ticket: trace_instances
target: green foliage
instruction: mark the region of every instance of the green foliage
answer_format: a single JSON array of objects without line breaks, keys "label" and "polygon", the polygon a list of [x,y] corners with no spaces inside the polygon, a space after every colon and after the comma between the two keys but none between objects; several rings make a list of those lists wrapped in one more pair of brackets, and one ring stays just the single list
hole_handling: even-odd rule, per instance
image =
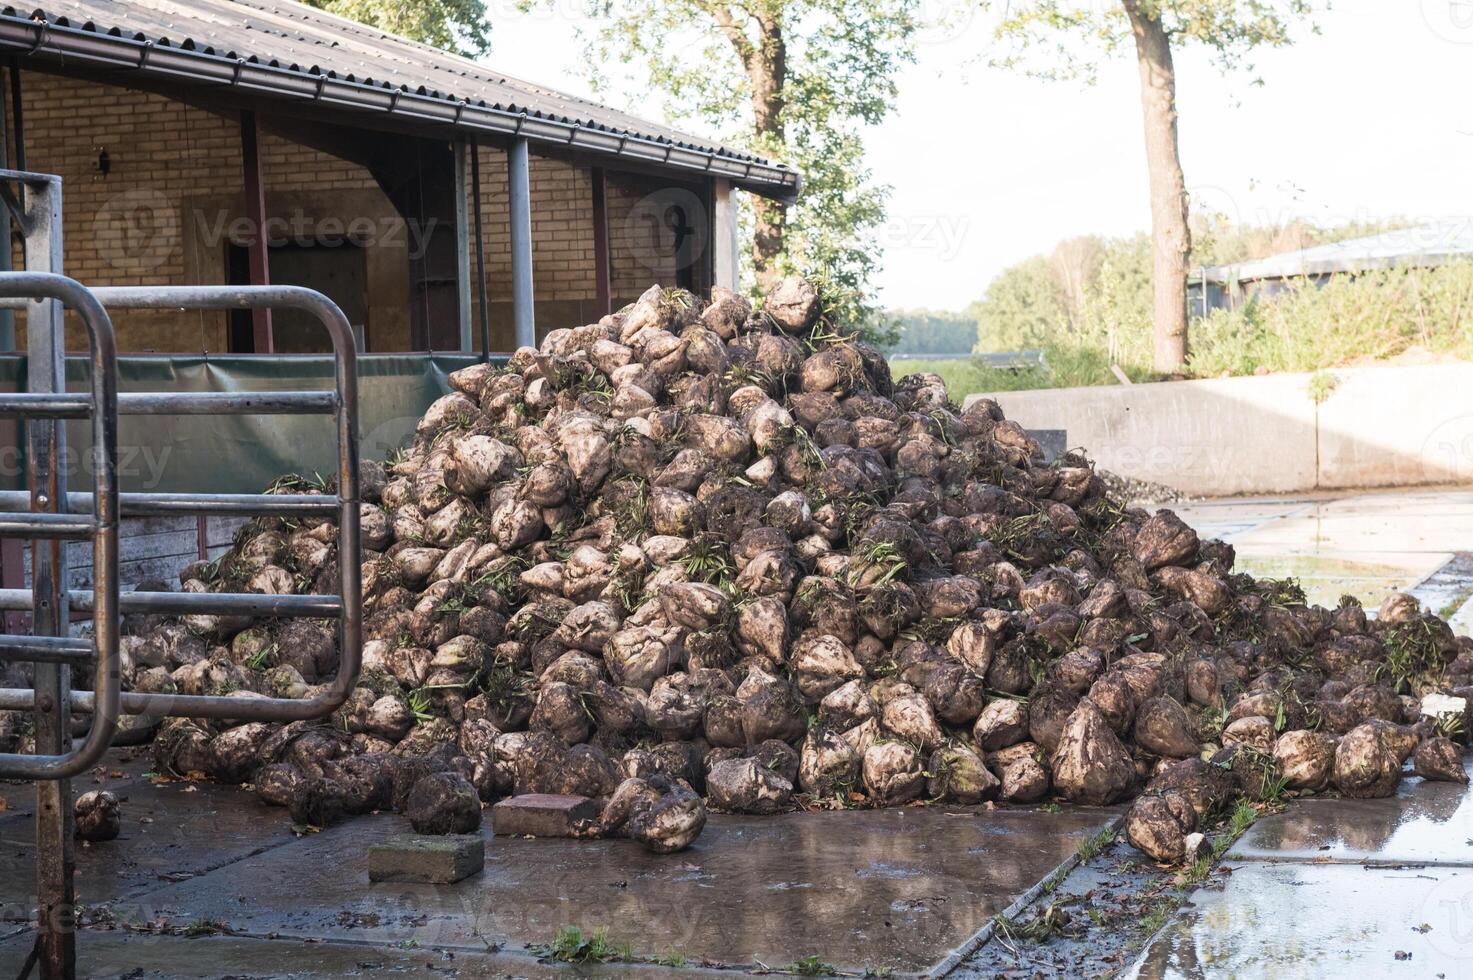
[{"label": "green foliage", "polygon": [[1220,852],[1216,843],[1213,850],[1219,854],[1225,853],[1227,845],[1242,835],[1258,818],[1259,812],[1251,803],[1245,800],[1239,800],[1231,814],[1228,820],[1227,826],[1219,841],[1226,841]]},{"label": "green foliage", "polygon": [[1116,835],[1114,830],[1107,828],[1087,837],[1080,845],[1076,853],[1080,864],[1086,863],[1098,855],[1115,841]]},{"label": "green foliage", "polygon": [[1386,632],[1383,641],[1386,653],[1385,658],[1376,668],[1376,679],[1389,681],[1396,693],[1411,693],[1421,685],[1433,683],[1442,672],[1442,657],[1437,633],[1426,618],[1419,617],[1396,625]]},{"label": "green foliage", "polygon": [[993,386],[979,390],[1011,390],[1036,387],[1066,387],[1118,383],[1110,367],[1118,364],[1133,381],[1151,377],[1151,264],[1149,240],[1143,234],[1121,239],[1077,238],[1062,242],[1048,257],[1037,256],[1005,270],[993,281],[983,299],[971,308],[977,318],[978,351],[1043,350],[1046,364],[1042,368],[1017,371],[990,369],[979,363],[973,365],[975,380]]},{"label": "green foliage", "polygon": [[[800,271],[826,280],[832,297],[840,298],[837,320],[856,326],[877,325],[869,279],[881,251],[876,232],[885,215],[886,188],[873,182],[864,158],[862,130],[881,121],[894,107],[898,69],[912,59],[919,0],[634,0],[616,5],[603,0],[585,0],[586,10],[596,25],[587,37],[587,67],[595,88],[634,99],[654,90],[664,97],[666,113],[678,122],[695,124],[725,141],[794,166],[805,176],[801,196],[785,211],[763,210],[763,223],[780,238],[781,252],[764,272]],[[518,0],[524,8],[555,0]],[[610,66],[622,66],[617,79],[608,74]]]},{"label": "green foliage", "polygon": [[1036,346],[1055,335],[1068,316],[1062,291],[1047,257],[1035,256],[1004,269],[989,285],[983,299],[970,308],[976,319],[977,345],[978,350],[1016,350]]},{"label": "green foliage", "polygon": [[920,309],[907,311],[893,311],[889,314],[895,321],[898,338],[886,351],[893,355],[962,354],[971,352],[976,343],[978,328],[974,317],[965,312],[934,311]]},{"label": "green foliage", "polygon": [[[1090,0],[983,0],[983,5],[1002,11],[994,31],[1001,50],[990,59],[994,65],[1018,69],[1037,78],[1095,80],[1100,56],[1109,57],[1132,48],[1132,35],[1124,3],[1101,3]],[[1223,70],[1244,67],[1244,58],[1255,47],[1282,47],[1291,43],[1291,26],[1298,20],[1312,16],[1317,5],[1309,0],[1136,0],[1144,12],[1157,15],[1174,48],[1190,45],[1204,47]]]},{"label": "green foliage", "polygon": [[1310,398],[1316,405],[1323,404],[1330,396],[1338,385],[1338,379],[1333,373],[1326,371],[1318,371],[1310,377],[1307,386],[1307,392]]},{"label": "green foliage", "polygon": [[[1035,256],[1003,271],[969,312],[977,318],[978,351],[1042,350],[1045,366],[1021,370],[994,369],[978,361],[904,360],[896,363],[896,374],[925,371],[941,374],[957,401],[969,393],[1119,383],[1109,366],[1116,363],[1132,381],[1152,380],[1150,265],[1149,239],[1142,235],[1119,239],[1077,238],[1062,243],[1048,256]],[[1473,262],[1458,262],[1432,268],[1395,268],[1333,277],[1321,283],[1291,280],[1277,296],[1251,300],[1235,310],[1217,310],[1193,324],[1188,373],[1201,377],[1249,375],[1261,372],[1318,372],[1370,359],[1385,359],[1418,347],[1436,354],[1473,358]],[[1197,217],[1194,222],[1192,267],[1221,264],[1367,235],[1403,225],[1402,221],[1323,228],[1302,222],[1266,227],[1237,227],[1217,217]],[[1327,377],[1309,383],[1308,397],[1323,399],[1333,390]]]},{"label": "green foliage", "polygon": [[614,945],[609,942],[607,928],[601,928],[586,936],[577,926],[568,926],[558,930],[550,944],[534,948],[542,957],[558,961],[577,964],[588,963],[604,963],[616,960],[628,962],[633,959],[632,949],[626,944]]},{"label": "green foliage", "polygon": [[672,948],[668,953],[661,956],[654,957],[653,962],[659,965],[675,968],[681,968],[687,965],[687,956],[682,952]]},{"label": "green foliage", "polygon": [[734,579],[736,570],[729,560],[729,550],[724,544],[705,535],[696,535],[691,541],[689,553],[678,561],[692,581],[724,587]]},{"label": "green foliage", "polygon": [[837,971],[833,965],[822,960],[816,955],[810,955],[797,960],[790,970],[800,976],[837,976]]},{"label": "green foliage", "polygon": [[1464,261],[1433,268],[1394,268],[1330,277],[1320,285],[1308,279],[1291,280],[1280,295],[1252,301],[1235,310],[1215,310],[1195,325],[1191,366],[1193,373],[1203,376],[1249,374],[1262,367],[1274,371],[1317,371],[1358,361],[1393,357],[1415,346],[1443,354],[1473,357],[1473,262]]},{"label": "green foliage", "polygon": [[273,642],[246,659],[244,666],[250,670],[261,671],[268,669],[274,661],[278,646]]},{"label": "green foliage", "polygon": [[485,0],[303,0],[309,6],[395,34],[469,57],[487,53],[491,46],[490,32],[491,26]]},{"label": "green foliage", "polygon": [[193,921],[182,927],[180,934],[187,937],[195,937],[222,934],[227,934],[231,931],[224,923],[218,920],[201,918]]},{"label": "green foliage", "polygon": [[419,688],[409,693],[405,704],[418,722],[427,722],[433,720],[433,714],[431,713],[432,697],[429,691],[423,688]]}]

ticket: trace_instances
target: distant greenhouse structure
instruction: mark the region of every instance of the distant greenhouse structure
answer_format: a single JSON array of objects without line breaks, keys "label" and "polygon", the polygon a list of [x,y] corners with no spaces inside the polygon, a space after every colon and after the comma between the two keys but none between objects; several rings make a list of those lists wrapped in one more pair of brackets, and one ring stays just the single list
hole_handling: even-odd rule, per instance
[{"label": "distant greenhouse structure", "polygon": [[1189,276],[1188,305],[1190,315],[1199,318],[1216,309],[1234,310],[1255,299],[1273,297],[1306,280],[1320,286],[1332,276],[1396,267],[1430,267],[1473,257],[1473,218],[1463,217],[1292,251],[1248,262],[1203,268]]}]

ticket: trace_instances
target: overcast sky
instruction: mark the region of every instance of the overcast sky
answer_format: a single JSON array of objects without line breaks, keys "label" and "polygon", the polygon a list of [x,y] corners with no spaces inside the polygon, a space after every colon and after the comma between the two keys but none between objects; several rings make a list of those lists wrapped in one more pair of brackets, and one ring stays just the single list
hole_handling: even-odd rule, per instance
[{"label": "overcast sky", "polygon": [[[1267,223],[1299,216],[1327,223],[1397,216],[1421,219],[1473,213],[1473,0],[1336,0],[1316,36],[1303,36],[1295,47],[1255,55],[1259,88],[1245,74],[1223,77],[1200,50],[1178,51],[1181,153],[1193,201],[1245,223]],[[886,305],[958,309],[980,296],[997,271],[1071,236],[1089,233],[1116,235],[1147,229],[1149,218],[1137,78],[1133,58],[1107,62],[1096,85],[1034,81],[981,64],[990,27],[981,14],[924,33],[916,64],[901,74],[897,112],[867,137],[875,177],[893,188],[880,286]],[[509,73],[581,94],[590,94],[578,67],[581,51],[573,36],[578,0],[560,0],[560,13],[515,14],[508,0],[495,0],[492,64]],[[947,0],[929,0],[934,12],[951,9]],[[629,108],[658,115],[657,104]]]}]

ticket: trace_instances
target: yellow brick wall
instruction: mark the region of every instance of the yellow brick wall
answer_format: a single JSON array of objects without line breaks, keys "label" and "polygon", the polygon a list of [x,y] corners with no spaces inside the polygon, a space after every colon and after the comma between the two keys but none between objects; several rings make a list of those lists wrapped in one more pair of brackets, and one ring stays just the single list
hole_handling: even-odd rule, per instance
[{"label": "yellow brick wall", "polygon": [[[27,168],[63,176],[65,272],[83,282],[98,285],[223,283],[226,244],[245,207],[238,120],[147,92],[26,70],[23,79]],[[592,193],[589,169],[533,154],[531,165],[534,277],[539,332],[596,318]],[[367,169],[263,131],[262,146],[268,215],[285,218],[305,213],[311,227],[326,218],[394,218],[394,209]],[[653,282],[673,286],[675,256],[649,196],[659,182],[611,174],[607,180],[614,306],[629,302]],[[494,348],[510,349],[510,266],[505,153],[485,146],[480,151],[487,292]],[[115,316],[121,351],[220,352],[227,349],[224,314],[130,311]],[[409,340],[407,251],[376,253],[368,247],[368,332],[371,350],[407,350]],[[107,177],[97,173],[97,153],[106,149],[112,167]],[[69,348],[84,346],[81,334],[69,330]]]}]

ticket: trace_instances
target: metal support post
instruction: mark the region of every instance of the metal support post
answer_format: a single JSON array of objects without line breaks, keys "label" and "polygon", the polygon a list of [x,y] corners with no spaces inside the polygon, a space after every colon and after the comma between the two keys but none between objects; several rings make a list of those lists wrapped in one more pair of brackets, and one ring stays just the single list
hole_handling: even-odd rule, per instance
[{"label": "metal support post", "polygon": [[489,312],[487,300],[480,171],[479,161],[480,153],[476,135],[472,133],[470,137],[471,172],[471,188],[473,204],[479,329],[481,362],[489,361],[490,345],[489,322]]},{"label": "metal support post", "polygon": [[595,167],[591,169],[592,199],[592,215],[594,246],[596,312],[601,318],[612,313],[612,297],[611,268],[607,202],[607,179],[603,167]]},{"label": "metal support post", "polygon": [[[269,244],[266,225],[265,182],[260,150],[260,130],[255,112],[247,110],[240,113],[240,120],[246,215],[253,228],[252,238],[248,246],[249,277],[251,285],[262,286],[270,284],[269,265]],[[269,308],[254,308],[252,312],[254,354],[274,353],[274,338],[272,312]]]},{"label": "metal support post", "polygon": [[517,347],[527,347],[536,345],[532,255],[532,236],[530,206],[529,148],[526,139],[512,141],[508,154],[509,205],[511,259],[513,296],[513,314]]},{"label": "metal support post", "polygon": [[473,348],[471,314],[469,204],[467,141],[464,137],[457,136],[454,141],[454,179],[453,184],[456,242],[457,313],[459,332],[460,351],[468,354]]},{"label": "metal support post", "polygon": [[[76,974],[73,818],[69,778],[36,782],[37,924],[37,954],[43,980],[72,980]],[[32,540],[32,633],[39,637],[62,637],[70,628],[66,589],[68,572],[64,540]],[[63,308],[55,298],[32,301],[27,312],[27,390],[31,393],[55,393],[65,391]],[[56,418],[33,418],[27,424],[29,480],[32,512],[64,511],[66,489],[64,425]],[[25,256],[27,271],[62,272],[62,226],[60,181],[32,183],[24,197]],[[38,755],[64,755],[70,751],[70,665],[38,662],[34,666],[36,749]]]}]

